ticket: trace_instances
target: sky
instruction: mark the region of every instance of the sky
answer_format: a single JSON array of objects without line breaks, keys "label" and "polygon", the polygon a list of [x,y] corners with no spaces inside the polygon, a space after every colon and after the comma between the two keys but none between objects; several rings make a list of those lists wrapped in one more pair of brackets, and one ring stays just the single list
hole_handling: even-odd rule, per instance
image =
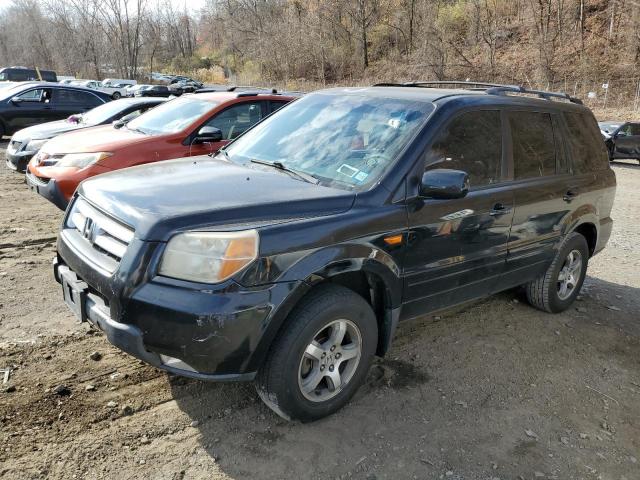
[{"label": "sky", "polygon": [[[176,8],[182,8],[186,7],[187,9],[192,11],[196,11],[202,8],[206,4],[206,0],[169,0]],[[3,0],[0,0],[1,4]]]},{"label": "sky", "polygon": [[[197,11],[206,5],[206,0],[168,0],[173,4],[176,9],[182,8],[186,8],[190,11]],[[8,7],[13,3],[19,2],[21,0],[0,0],[0,12],[4,9]],[[153,3],[153,0],[149,3]]]}]

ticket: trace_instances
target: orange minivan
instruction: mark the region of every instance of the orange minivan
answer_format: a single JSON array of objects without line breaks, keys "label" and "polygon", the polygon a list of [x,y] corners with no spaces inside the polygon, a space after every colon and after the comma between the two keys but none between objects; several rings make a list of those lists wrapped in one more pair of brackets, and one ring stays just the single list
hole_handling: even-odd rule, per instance
[{"label": "orange minivan", "polygon": [[212,92],[189,94],[169,101],[148,111],[129,122],[91,128],[58,136],[46,143],[28,165],[26,180],[28,187],[64,210],[80,182],[85,179],[103,173],[136,165],[170,159],[214,153],[265,117],[296,97],[279,94],[274,91],[270,93],[250,92]]}]

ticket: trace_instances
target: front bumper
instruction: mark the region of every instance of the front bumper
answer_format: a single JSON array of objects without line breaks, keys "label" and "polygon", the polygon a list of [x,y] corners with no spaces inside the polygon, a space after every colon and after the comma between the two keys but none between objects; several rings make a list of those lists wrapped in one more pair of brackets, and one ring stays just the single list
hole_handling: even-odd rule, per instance
[{"label": "front bumper", "polygon": [[36,152],[32,152],[20,151],[11,153],[8,149],[5,154],[6,158],[6,164],[8,168],[21,172],[25,172],[28,163]]},{"label": "front bumper", "polygon": [[[246,289],[231,281],[212,289],[162,277],[145,278],[138,286],[132,286],[138,281],[126,278],[116,271],[112,277],[98,275],[63,242],[58,240],[58,257],[54,263],[54,275],[63,288],[63,295],[68,306],[81,321],[86,321],[103,331],[110,343],[133,356],[156,367],[178,375],[213,381],[248,381],[253,379],[260,364],[260,355],[264,354],[274,328],[278,328],[280,320],[276,312],[295,286],[288,283],[275,284]],[[123,258],[121,270],[130,270],[137,261],[130,262]],[[154,263],[152,259],[142,255],[144,264]]]},{"label": "front bumper", "polygon": [[25,177],[25,181],[28,187],[51,202],[62,210],[66,210],[68,203],[68,201],[60,189],[55,179],[49,179],[46,181],[42,180],[31,173],[32,172],[27,171]]}]

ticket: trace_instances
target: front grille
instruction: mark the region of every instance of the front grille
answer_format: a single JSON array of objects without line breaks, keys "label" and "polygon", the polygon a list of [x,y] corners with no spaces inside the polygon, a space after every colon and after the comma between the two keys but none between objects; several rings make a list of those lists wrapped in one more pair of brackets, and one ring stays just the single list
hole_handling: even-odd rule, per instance
[{"label": "front grille", "polygon": [[78,197],[72,206],[67,218],[66,224],[62,234],[65,240],[85,257],[107,272],[112,274],[116,269],[134,235],[133,229],[98,209],[81,197]]}]

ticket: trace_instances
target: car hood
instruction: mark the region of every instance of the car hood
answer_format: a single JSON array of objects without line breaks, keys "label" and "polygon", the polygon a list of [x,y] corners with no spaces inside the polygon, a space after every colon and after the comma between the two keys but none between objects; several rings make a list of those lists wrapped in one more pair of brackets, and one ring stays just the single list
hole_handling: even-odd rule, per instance
[{"label": "car hood", "polygon": [[36,125],[20,130],[13,135],[13,140],[20,141],[39,139],[47,139],[63,133],[87,127],[86,125],[70,122],[66,120],[60,120]]},{"label": "car hood", "polygon": [[133,227],[139,239],[151,241],[165,241],[177,230],[247,228],[283,221],[339,213],[350,209],[355,199],[355,193],[308,183],[294,178],[288,174],[257,165],[243,166],[205,156],[173,160],[130,168],[116,172],[104,174],[85,181],[79,186],[79,194],[98,207]]},{"label": "car hood", "polygon": [[119,129],[114,128],[112,125],[103,125],[101,126],[91,127],[61,135],[51,140],[43,147],[42,151],[51,155],[74,153],[112,151],[133,144],[157,139],[157,137],[145,135],[130,130],[124,127]]}]

